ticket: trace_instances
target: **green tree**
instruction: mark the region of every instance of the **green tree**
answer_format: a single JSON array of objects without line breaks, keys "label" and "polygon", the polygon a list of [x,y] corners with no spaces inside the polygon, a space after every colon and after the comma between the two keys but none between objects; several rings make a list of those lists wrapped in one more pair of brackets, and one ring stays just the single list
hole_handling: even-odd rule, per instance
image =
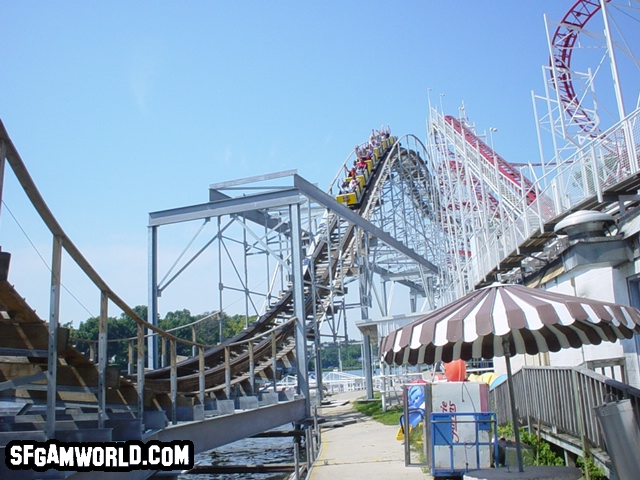
[{"label": "green tree", "polygon": [[361,345],[353,341],[339,345],[336,343],[323,343],[320,350],[321,365],[323,370],[330,370],[338,368],[342,365],[343,370],[357,370],[362,369],[362,360]]},{"label": "green tree", "polygon": [[[172,312],[168,312],[164,318],[159,320],[158,326],[165,331],[170,330],[187,325],[195,321],[195,318],[193,317],[188,309],[185,309]],[[191,328],[187,327],[170,332],[173,335],[183,340],[192,341],[192,333]],[[189,356],[192,354],[191,346],[183,343],[178,343],[176,350],[178,355]]]},{"label": "green tree", "polygon": [[[137,330],[135,322],[127,316],[123,314],[119,318],[108,317],[107,324],[108,339],[120,339],[133,337],[137,334]],[[92,317],[81,323],[77,329],[72,329],[70,333],[70,338],[92,341],[95,345],[98,341],[99,325],[99,317]],[[128,342],[117,342],[109,341],[107,348],[107,360],[109,364],[117,365],[122,369],[126,368],[128,360]],[[90,352],[91,342],[83,341],[77,341],[75,347],[88,358]]]},{"label": "green tree", "polygon": [[[192,328],[185,326],[205,317],[210,317],[194,326],[196,337],[196,342],[207,345],[215,345],[219,343],[220,335],[220,324],[222,320],[223,338],[231,338],[244,330],[246,322],[244,315],[227,316],[223,311],[222,315],[211,315],[209,311],[195,316],[187,309],[183,309],[169,312],[158,321],[158,327],[166,331],[181,327],[185,327],[171,332],[171,334],[186,341],[192,341]],[[137,334],[137,324],[131,317],[123,313],[118,318],[109,317],[107,321],[108,337],[108,362],[113,365],[118,365],[122,370],[126,369],[128,361],[128,341],[115,342],[111,340],[135,338]],[[97,343],[98,337],[98,317],[92,317],[80,323],[76,330],[70,322],[62,326],[70,328],[70,338],[75,339],[74,346],[88,358],[91,342]],[[177,355],[188,356],[192,355],[192,348],[189,344],[177,343]],[[141,318],[146,321],[148,312],[147,307],[141,305],[133,308],[134,312]],[[248,324],[255,322],[257,317],[253,316],[248,318]]]}]

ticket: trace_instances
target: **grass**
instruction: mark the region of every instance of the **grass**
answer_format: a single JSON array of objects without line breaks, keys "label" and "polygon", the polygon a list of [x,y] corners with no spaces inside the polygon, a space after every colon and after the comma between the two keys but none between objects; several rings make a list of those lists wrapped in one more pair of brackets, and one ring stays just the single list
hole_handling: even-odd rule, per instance
[{"label": "grass", "polygon": [[[375,400],[356,400],[353,404],[355,409],[359,412],[370,417],[375,420],[385,425],[399,426],[400,417],[403,413],[403,408],[399,406],[398,407],[388,408],[386,412],[382,412],[382,405],[379,392],[375,392],[374,395]],[[424,464],[426,461],[423,452],[423,428],[416,428],[411,430],[409,437],[410,449],[418,454],[418,462]],[[429,472],[428,468],[420,468],[425,474]]]},{"label": "grass", "polygon": [[354,408],[359,412],[370,417],[375,420],[385,425],[398,425],[400,417],[404,411],[400,407],[388,408],[386,412],[382,412],[382,405],[377,392],[375,395],[376,400],[370,401],[360,401],[356,400],[354,403]]}]

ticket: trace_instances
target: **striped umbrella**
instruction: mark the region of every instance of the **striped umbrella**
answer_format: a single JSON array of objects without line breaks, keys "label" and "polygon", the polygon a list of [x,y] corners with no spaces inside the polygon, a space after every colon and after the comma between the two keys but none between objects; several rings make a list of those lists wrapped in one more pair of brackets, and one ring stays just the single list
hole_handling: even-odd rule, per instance
[{"label": "striped umbrella", "polygon": [[599,344],[605,341],[614,342],[618,339],[631,338],[634,333],[640,333],[640,311],[632,307],[529,288],[519,285],[506,285],[497,283],[473,292],[393,332],[381,340],[380,351],[383,360],[389,364],[433,364],[439,361],[449,362],[458,359],[505,357],[512,419],[514,430],[519,471],[523,472],[522,460],[513,387],[511,367],[509,358],[514,354],[532,354]]},{"label": "striped umbrella", "polygon": [[496,284],[477,290],[393,332],[381,341],[381,356],[387,364],[431,364],[441,361],[448,362],[455,359],[488,358],[505,355],[505,347],[515,354],[535,354],[545,352],[556,352],[564,348],[578,348],[584,345],[597,345],[604,341],[614,342],[618,339],[631,338],[634,332],[640,334],[640,311],[632,307],[529,288],[519,285]]}]

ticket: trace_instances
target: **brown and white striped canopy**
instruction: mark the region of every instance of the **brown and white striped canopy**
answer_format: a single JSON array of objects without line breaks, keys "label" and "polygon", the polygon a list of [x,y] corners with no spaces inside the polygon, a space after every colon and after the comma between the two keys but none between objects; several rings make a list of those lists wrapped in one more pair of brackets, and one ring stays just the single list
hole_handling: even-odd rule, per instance
[{"label": "brown and white striped canopy", "polygon": [[548,351],[555,352],[565,348],[577,348],[589,344],[599,344],[604,341],[614,342],[618,339],[631,338],[634,333],[640,333],[640,311],[632,307],[529,288],[519,285],[506,285],[497,283],[473,292],[393,332],[381,340],[380,351],[383,360],[389,364],[432,364],[439,361],[449,362],[455,359],[490,358],[504,355],[502,340],[507,337],[511,354],[535,354]]}]

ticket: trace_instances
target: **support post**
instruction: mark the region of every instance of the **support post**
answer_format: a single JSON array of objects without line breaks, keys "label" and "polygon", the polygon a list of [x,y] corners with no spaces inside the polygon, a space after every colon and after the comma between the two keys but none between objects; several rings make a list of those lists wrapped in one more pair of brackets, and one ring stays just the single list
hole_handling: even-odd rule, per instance
[{"label": "support post", "polygon": [[223,241],[221,225],[221,218],[219,215],[217,218],[217,236],[219,244],[218,245],[218,282],[219,304],[219,311],[222,313],[219,317],[219,343],[221,344],[224,340],[223,319],[222,312],[224,311],[223,306],[223,292],[224,288],[223,277],[222,252],[223,246]]},{"label": "support post", "polygon": [[[313,354],[315,368],[316,384],[316,392],[318,401],[322,402],[324,398],[324,392],[321,359],[320,361],[320,351],[321,347],[320,330],[317,320],[317,287],[315,281],[310,281],[311,298],[313,299],[312,304],[313,329],[314,335],[313,339],[314,343]],[[308,272],[311,279],[315,278],[315,267],[313,262],[309,262],[308,267]]]},{"label": "support post", "polygon": [[177,345],[175,340],[171,339],[170,342],[170,385],[171,407],[171,414],[172,424],[177,424],[177,355]]},{"label": "support post", "polygon": [[108,353],[107,351],[108,345],[107,341],[108,337],[108,296],[106,291],[101,291],[99,326],[98,339],[98,428],[104,428],[104,424],[106,416],[106,372]]},{"label": "support post", "polygon": [[510,399],[510,406],[515,439],[517,460],[519,472],[523,472],[523,464],[521,446],[520,441],[518,419],[515,401],[515,397],[513,385],[513,378],[510,360],[511,355],[510,350],[509,340],[505,337],[502,342],[505,356],[505,360],[507,372],[507,382]]},{"label": "support post", "polygon": [[297,392],[305,396],[305,413],[308,418],[311,413],[306,337],[306,313],[304,299],[303,269],[300,206],[299,204],[292,204],[289,208],[291,224],[291,236],[292,258],[294,313],[297,319],[295,327],[297,375]]},{"label": "support post", "polygon": [[48,350],[48,366],[46,374],[47,380],[47,401],[46,434],[48,439],[53,439],[55,434],[57,390],[58,339],[58,334],[60,303],[61,271],[62,253],[62,237],[54,234],[53,241],[52,266],[50,298],[49,327]]},{"label": "support post", "polygon": [[[580,431],[580,438],[582,449],[584,454],[584,458],[590,458],[590,451],[586,433],[586,427],[584,415],[584,411],[581,400],[582,396],[582,390],[580,387],[580,383],[578,373],[575,369],[571,369],[572,377],[572,385],[574,400],[574,409],[575,407],[578,423],[578,427]],[[586,480],[590,480],[590,474],[587,468],[585,470],[585,476]]]},{"label": "support post", "polygon": [[128,375],[132,375],[134,371],[134,341],[132,338],[128,343],[128,364],[127,371]]},{"label": "support post", "polygon": [[273,377],[273,384],[274,392],[277,392],[277,346],[275,333],[271,332],[271,357]]},{"label": "support post", "polygon": [[228,400],[231,398],[231,374],[230,355],[230,351],[229,347],[225,346],[224,349],[225,371],[225,394]]},{"label": "support post", "polygon": [[[359,290],[361,310],[361,319],[365,321],[369,319],[368,308],[370,301],[369,264],[368,260],[369,248],[369,237],[367,233],[363,232],[358,241],[359,280]],[[373,384],[373,374],[371,362],[372,351],[371,348],[371,336],[362,332],[363,346],[363,362],[366,386],[366,398],[370,400],[374,399]]]},{"label": "support post", "polygon": [[6,146],[4,142],[0,142],[0,213],[1,209],[3,197],[4,175],[5,167],[6,163],[5,159],[6,155]]},{"label": "support post", "polygon": [[205,361],[204,350],[205,352],[204,346],[198,347],[199,365],[199,398],[202,405],[204,406],[205,402]]},{"label": "support post", "polygon": [[137,326],[137,367],[136,371],[137,375],[138,410],[138,416],[141,422],[141,429],[144,434],[144,368],[145,350],[144,327],[138,323]]},{"label": "support post", "polygon": [[248,345],[249,361],[250,384],[251,386],[251,394],[255,396],[255,368],[254,347],[253,342],[249,341]]},{"label": "support post", "polygon": [[[158,270],[157,259],[158,237],[157,226],[153,226],[149,228],[149,246],[148,273],[149,277],[148,281],[149,295],[148,316],[147,321],[152,325],[157,326],[158,318]],[[148,362],[149,368],[154,369],[158,368],[159,364],[157,356],[158,352],[158,335],[150,335],[148,338]]]}]

